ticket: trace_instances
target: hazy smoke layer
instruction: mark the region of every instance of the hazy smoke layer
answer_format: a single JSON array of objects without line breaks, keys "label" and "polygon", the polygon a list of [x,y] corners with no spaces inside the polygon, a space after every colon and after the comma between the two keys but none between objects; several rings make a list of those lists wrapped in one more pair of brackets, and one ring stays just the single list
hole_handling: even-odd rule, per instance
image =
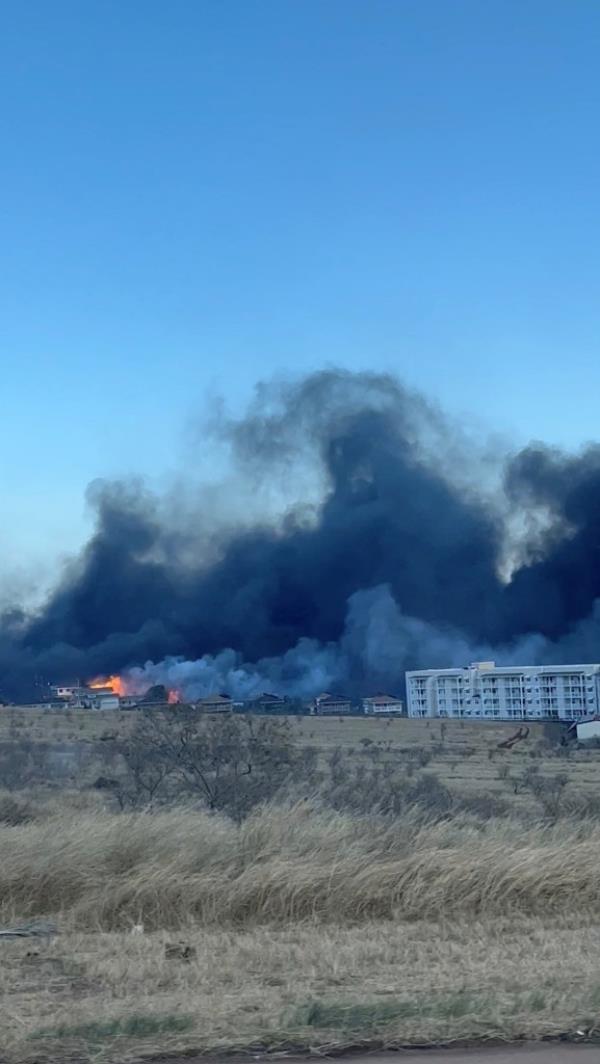
[{"label": "hazy smoke layer", "polygon": [[[304,696],[331,686],[357,692],[400,688],[406,667],[458,664],[483,656],[508,661],[591,660],[599,657],[600,535],[600,447],[591,447],[574,457],[537,444],[506,458],[463,437],[433,408],[389,376],[332,372],[317,373],[294,385],[263,388],[244,420],[228,422],[221,411],[215,425],[230,449],[231,470],[226,489],[183,491],[186,505],[152,496],[137,484],[94,484],[90,494],[98,513],[96,532],[35,617],[8,610],[0,622],[0,686],[5,697],[31,697],[37,682],[127,671],[139,686],[165,681],[190,697],[217,689],[241,696],[267,689]],[[508,584],[500,575],[512,571]]]}]

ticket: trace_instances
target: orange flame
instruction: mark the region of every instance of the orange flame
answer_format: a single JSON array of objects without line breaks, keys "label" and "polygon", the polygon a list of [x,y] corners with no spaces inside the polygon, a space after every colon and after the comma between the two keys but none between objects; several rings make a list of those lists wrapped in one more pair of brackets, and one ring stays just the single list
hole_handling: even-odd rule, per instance
[{"label": "orange flame", "polygon": [[[87,687],[91,690],[109,689],[116,695],[122,697],[128,695],[141,695],[145,693],[134,685],[129,684],[120,676],[115,674],[107,676],[99,676],[87,682]],[[173,705],[183,701],[183,695],[180,689],[174,688],[168,689],[168,703]]]},{"label": "orange flame", "polygon": [[97,677],[88,682],[87,686],[93,690],[103,688],[110,688],[115,695],[124,696],[126,693],[125,685],[121,677],[117,675],[112,675],[107,677]]}]

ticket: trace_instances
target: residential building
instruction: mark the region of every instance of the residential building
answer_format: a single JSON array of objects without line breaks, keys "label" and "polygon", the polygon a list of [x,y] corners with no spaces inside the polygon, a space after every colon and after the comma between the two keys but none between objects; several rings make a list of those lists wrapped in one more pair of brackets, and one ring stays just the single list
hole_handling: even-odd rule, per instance
[{"label": "residential building", "polygon": [[314,704],[316,713],[320,715],[344,715],[352,712],[352,704],[350,699],[342,695],[333,695],[328,693],[324,693],[316,698]]},{"label": "residential building", "polygon": [[110,686],[89,688],[85,687],[81,691],[76,704],[85,708],[100,709],[119,708],[120,698]]},{"label": "residential building", "polygon": [[198,700],[195,704],[195,708],[207,713],[211,713],[232,712],[234,705],[232,699],[226,695],[217,693],[206,696]]},{"label": "residential building", "polygon": [[404,713],[404,704],[402,700],[393,696],[382,694],[378,694],[363,699],[363,710],[366,715],[400,715]]},{"label": "residential building", "polygon": [[474,663],[465,668],[438,669],[409,671],[406,675],[408,717],[443,717],[475,719],[518,720],[528,719],[573,721],[596,714],[600,707],[600,664],[507,667],[499,667],[492,661]]},{"label": "residential building", "polygon": [[51,697],[63,701],[70,701],[73,699],[78,697],[82,691],[88,690],[78,682],[74,684],[69,684],[51,685],[50,687]]},{"label": "residential building", "polygon": [[311,705],[311,713],[317,713],[318,711],[319,704],[324,700],[331,698],[331,694],[328,692],[322,692],[321,694],[315,697]]},{"label": "residential building", "polygon": [[113,708],[113,706],[100,706],[101,699],[117,699],[116,708],[119,704],[118,697],[111,686],[96,686],[92,688],[86,685],[78,683],[74,684],[52,685],[50,689],[52,697],[74,708]]},{"label": "residential building", "polygon": [[285,711],[286,705],[286,700],[285,698],[269,692],[265,692],[254,698],[249,704],[249,708],[256,712],[263,713],[281,713]]},{"label": "residential building", "polygon": [[120,708],[120,697],[114,693],[109,695],[101,695],[93,699],[91,706],[92,709],[107,710],[116,710]]}]

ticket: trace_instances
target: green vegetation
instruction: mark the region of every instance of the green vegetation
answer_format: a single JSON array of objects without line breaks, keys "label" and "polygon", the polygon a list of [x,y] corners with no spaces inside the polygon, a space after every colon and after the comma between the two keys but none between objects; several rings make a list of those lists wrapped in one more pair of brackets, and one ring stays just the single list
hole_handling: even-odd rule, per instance
[{"label": "green vegetation", "polygon": [[36,1039],[80,1040],[93,1044],[109,1039],[123,1038],[146,1039],[150,1037],[188,1030],[194,1025],[192,1016],[178,1015],[159,1016],[151,1015],[134,1015],[136,1014],[110,1020],[98,1021],[76,1025],[63,1024],[34,1031],[30,1037]]}]

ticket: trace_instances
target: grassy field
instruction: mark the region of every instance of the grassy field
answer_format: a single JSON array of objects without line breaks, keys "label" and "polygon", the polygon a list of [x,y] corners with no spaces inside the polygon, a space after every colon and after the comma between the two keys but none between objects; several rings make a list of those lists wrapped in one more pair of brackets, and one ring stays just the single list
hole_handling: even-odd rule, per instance
[{"label": "grassy field", "polygon": [[526,828],[510,820],[483,822],[464,817],[443,823],[425,823],[416,816],[393,822],[375,817],[349,817],[306,804],[260,810],[239,827],[226,820],[183,810],[123,817],[105,813],[43,813],[39,822],[0,830],[0,895],[4,920],[54,914],[62,931],[50,945],[1,941],[0,987],[3,994],[3,1047],[10,1060],[71,1059],[120,1061],[164,1051],[300,1047],[321,1049],[375,1043],[393,1046],[465,1039],[538,1037],[594,1030],[600,1022],[600,980],[595,961],[600,935],[595,919],[600,898],[600,825],[572,822]]},{"label": "grassy field", "polygon": [[[332,773],[349,771],[349,798],[362,786],[361,807],[369,809],[371,788],[386,788],[396,776],[415,785],[421,798],[394,817],[331,806],[335,788],[259,808],[241,824],[185,806],[119,814],[107,794],[91,788],[101,750],[132,727],[136,715],[6,710],[0,712],[0,742],[9,758],[25,745],[76,754],[77,777],[0,795],[0,919],[3,925],[42,918],[55,919],[60,933],[50,942],[0,940],[0,988],[4,1002],[0,1058],[10,1061],[70,1060],[118,1062],[177,1050],[328,1049],[377,1044],[395,1046],[480,1039],[568,1036],[600,1029],[600,978],[595,965],[600,897],[600,818],[594,803],[600,782],[600,751],[561,747],[558,728],[531,724],[528,738],[509,751],[498,746],[516,730],[509,724],[307,717],[293,721],[297,743],[317,749],[320,766]],[[548,810],[535,789],[540,780],[559,783],[560,803]],[[441,812],[426,800],[441,784],[453,797]]]},{"label": "grassy field", "polygon": [[[489,796],[500,799],[516,810],[530,804],[530,790],[522,783],[534,773],[547,780],[566,777],[565,796],[576,795],[600,796],[600,750],[560,746],[560,726],[556,724],[530,723],[528,737],[510,750],[503,749],[498,745],[515,733],[517,726],[511,723],[398,719],[354,717],[294,717],[289,719],[299,744],[315,748],[324,768],[336,750],[346,766],[355,767],[366,763],[391,764],[401,772],[416,773],[426,770],[454,794],[462,796]],[[72,749],[77,755],[77,766],[72,783],[91,782],[98,771],[94,751],[105,751],[107,740],[127,734],[138,716],[132,712],[69,710],[61,711],[9,708],[0,710],[0,743],[18,740]]]}]

